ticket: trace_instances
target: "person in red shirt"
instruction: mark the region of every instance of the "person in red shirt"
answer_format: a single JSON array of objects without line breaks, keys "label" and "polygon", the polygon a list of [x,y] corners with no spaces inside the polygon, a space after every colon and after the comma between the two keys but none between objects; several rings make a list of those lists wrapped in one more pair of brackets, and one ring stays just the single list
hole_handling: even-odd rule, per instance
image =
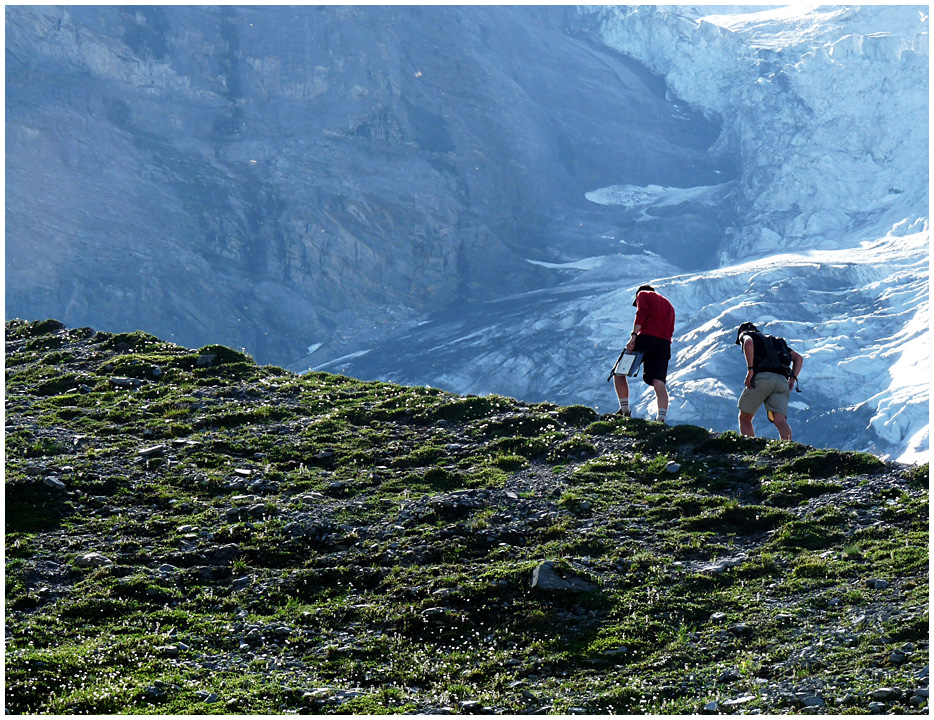
[{"label": "person in red shirt", "polygon": [[[666,422],[669,399],[666,386],[668,366],[671,355],[671,344],[674,328],[675,312],[671,303],[649,285],[643,285],[638,288],[633,305],[637,310],[632,333],[626,348],[629,351],[643,351],[643,381],[655,389],[658,411],[657,420],[662,423]],[[614,383],[620,406],[619,414],[630,417],[628,383],[625,375],[614,375]]]}]

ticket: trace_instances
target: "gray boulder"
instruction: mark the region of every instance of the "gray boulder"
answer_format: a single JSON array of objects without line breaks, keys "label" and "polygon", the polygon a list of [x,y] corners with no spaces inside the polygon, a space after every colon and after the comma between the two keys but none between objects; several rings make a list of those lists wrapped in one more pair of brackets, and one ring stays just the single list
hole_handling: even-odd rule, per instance
[{"label": "gray boulder", "polygon": [[543,592],[554,593],[586,593],[595,591],[597,587],[592,584],[572,575],[557,570],[552,561],[545,561],[534,569],[531,584],[532,588]]}]

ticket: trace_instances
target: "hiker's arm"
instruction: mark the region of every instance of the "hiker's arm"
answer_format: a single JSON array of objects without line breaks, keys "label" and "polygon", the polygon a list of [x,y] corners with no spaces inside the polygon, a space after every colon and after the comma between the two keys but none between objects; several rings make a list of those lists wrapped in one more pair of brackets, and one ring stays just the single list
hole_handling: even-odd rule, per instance
[{"label": "hiker's arm", "polygon": [[789,391],[793,388],[803,364],[803,357],[794,351],[791,351],[792,361],[791,377],[789,379]]},{"label": "hiker's arm", "polygon": [[633,331],[627,344],[626,349],[631,352],[634,349],[636,336],[638,335],[640,331],[642,326],[640,324],[636,323],[633,328]]},{"label": "hiker's arm", "polygon": [[753,339],[747,335],[743,341],[743,351],[747,364],[747,373],[744,381],[744,385],[749,388],[754,388],[753,381],[754,373],[753,369],[754,351],[754,346]]}]

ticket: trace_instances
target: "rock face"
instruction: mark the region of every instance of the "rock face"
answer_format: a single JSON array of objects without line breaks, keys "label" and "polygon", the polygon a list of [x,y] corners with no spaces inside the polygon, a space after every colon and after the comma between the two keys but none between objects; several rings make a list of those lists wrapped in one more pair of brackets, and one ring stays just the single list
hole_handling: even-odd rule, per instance
[{"label": "rock face", "polygon": [[[590,39],[581,16],[569,8],[393,7],[72,7],[10,7],[6,14],[7,169],[6,299],[9,316],[60,317],[69,324],[145,329],[193,346],[212,340],[245,348],[261,361],[293,366],[312,346],[318,363],[418,322],[425,313],[543,285],[548,270],[525,260],[559,261],[599,244],[611,208],[587,201],[585,192],[623,180],[638,185],[689,187],[725,183],[736,172],[729,152],[711,153],[719,124],[666,97],[665,85],[637,63]],[[725,210],[698,205],[677,208],[664,221],[669,240],[660,245],[654,231],[640,234],[650,248],[687,266],[704,266],[716,252]]]}]

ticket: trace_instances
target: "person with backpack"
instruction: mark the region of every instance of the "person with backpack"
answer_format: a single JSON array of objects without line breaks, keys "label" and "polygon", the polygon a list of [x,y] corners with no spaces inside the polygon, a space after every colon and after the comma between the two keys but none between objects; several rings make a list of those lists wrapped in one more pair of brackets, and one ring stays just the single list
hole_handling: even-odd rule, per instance
[{"label": "person with backpack", "polygon": [[784,338],[763,334],[751,322],[744,322],[738,327],[735,345],[741,345],[747,364],[747,371],[744,383],[744,389],[738,401],[739,414],[738,421],[741,435],[755,437],[753,418],[760,407],[765,404],[769,419],[776,427],[782,440],[792,440],[792,432],[787,420],[790,391],[796,384],[803,362],[803,357],[789,348]]},{"label": "person with backpack", "polygon": [[[666,422],[669,400],[666,384],[669,361],[671,356],[671,345],[674,328],[675,312],[671,303],[649,285],[643,285],[638,288],[633,304],[637,309],[632,333],[625,349],[630,352],[642,351],[643,381],[655,390],[657,405],[657,420],[662,423]],[[618,413],[630,418],[628,382],[624,374],[613,375],[614,383],[620,406]]]}]

